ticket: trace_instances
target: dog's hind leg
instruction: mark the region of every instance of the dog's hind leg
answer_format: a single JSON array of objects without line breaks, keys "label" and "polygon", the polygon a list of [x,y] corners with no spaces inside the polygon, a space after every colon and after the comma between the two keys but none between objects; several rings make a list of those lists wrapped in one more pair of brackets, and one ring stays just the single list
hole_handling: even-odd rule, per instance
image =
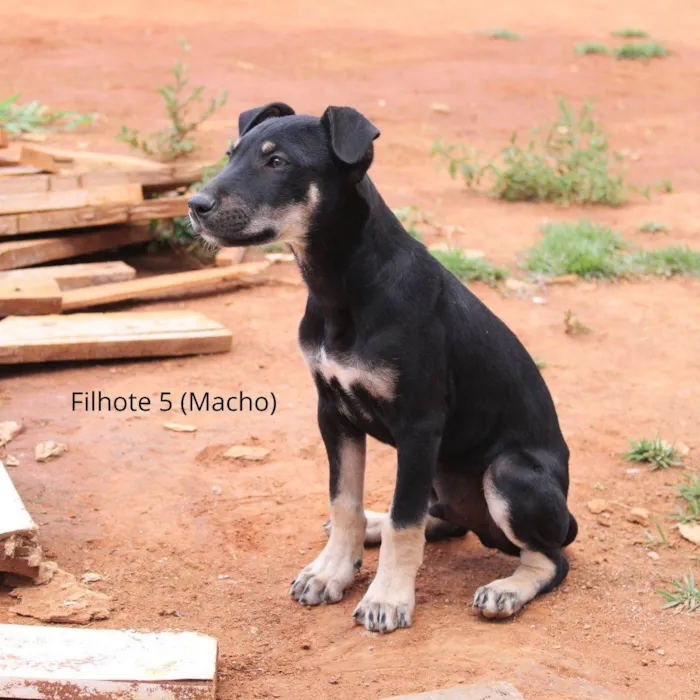
[{"label": "dog's hind leg", "polygon": [[535,462],[531,456],[521,453],[509,453],[501,456],[491,464],[483,477],[484,492],[490,516],[509,541],[520,549],[520,565],[512,576],[494,581],[477,589],[472,608],[485,618],[510,617],[536,596],[550,591],[563,581],[569,570],[568,562],[562,553],[562,547],[572,542],[576,534],[576,524],[568,509],[562,484],[554,476],[552,470]]}]

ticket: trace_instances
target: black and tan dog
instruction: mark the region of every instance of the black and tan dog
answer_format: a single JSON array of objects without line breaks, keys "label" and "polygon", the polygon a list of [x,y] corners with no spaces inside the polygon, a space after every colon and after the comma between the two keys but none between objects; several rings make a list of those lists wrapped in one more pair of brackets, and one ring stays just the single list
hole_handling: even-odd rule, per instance
[{"label": "black and tan dog", "polygon": [[[538,368],[514,334],[400,225],[366,174],[373,160],[373,141],[380,133],[363,115],[349,107],[329,107],[321,118],[297,115],[284,103],[274,103],[240,114],[238,139],[230,149],[228,166],[189,201],[192,226],[206,241],[226,247],[284,241],[291,246],[308,288],[308,304],[298,332],[301,347],[318,389],[318,422],[328,455],[330,470],[330,537],[323,551],[293,581],[291,595],[305,605],[340,602],[362,560],[365,542],[381,542],[377,574],[353,614],[356,621],[371,630],[386,632],[411,625],[415,603],[415,579],[423,558],[425,540],[474,532],[484,545],[521,557],[515,574],[477,589],[472,608],[486,618],[510,617],[537,595],[551,590],[565,578],[569,567],[561,549],[574,540],[578,527],[567,506],[569,452],[562,435],[552,399]],[[397,447],[398,467],[394,498],[388,515],[363,511],[366,435]]]}]

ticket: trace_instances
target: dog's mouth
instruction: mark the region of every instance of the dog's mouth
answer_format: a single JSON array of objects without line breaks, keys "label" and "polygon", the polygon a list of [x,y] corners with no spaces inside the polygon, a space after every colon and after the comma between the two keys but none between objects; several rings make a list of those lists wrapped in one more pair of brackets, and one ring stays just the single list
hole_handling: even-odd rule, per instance
[{"label": "dog's mouth", "polygon": [[263,245],[272,241],[277,237],[277,231],[269,226],[259,230],[250,230],[250,221],[232,226],[232,222],[228,222],[224,230],[215,229],[210,225],[203,223],[194,211],[190,211],[189,217],[194,233],[210,245],[219,247]]}]

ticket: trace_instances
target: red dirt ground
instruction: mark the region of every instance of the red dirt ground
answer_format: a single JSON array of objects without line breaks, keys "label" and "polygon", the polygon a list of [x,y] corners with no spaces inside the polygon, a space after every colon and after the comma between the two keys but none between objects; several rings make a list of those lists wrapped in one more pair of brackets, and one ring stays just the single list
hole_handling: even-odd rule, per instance
[{"label": "red dirt ground", "polygon": [[[428,547],[419,580],[415,627],[382,638],[352,625],[351,613],[376,569],[376,551],[368,551],[362,574],[340,605],[306,610],[287,596],[289,581],[323,546],[327,465],[315,422],[314,389],[294,340],[306,296],[299,286],[269,286],[180,302],[139,305],[138,309],[194,308],[233,328],[235,340],[231,355],[24,369],[5,374],[0,384],[0,416],[25,422],[26,430],[9,447],[22,463],[11,473],[29,509],[41,524],[42,542],[61,566],[77,574],[90,569],[107,577],[93,587],[114,596],[118,607],[106,627],[199,629],[220,639],[220,698],[375,698],[487,679],[507,678],[530,699],[637,698],[686,700],[700,694],[700,616],[662,612],[655,590],[697,565],[698,550],[678,537],[665,517],[676,505],[667,487],[684,479],[680,471],[629,474],[619,455],[630,439],[658,433],[689,445],[691,465],[700,455],[700,284],[677,280],[552,288],[541,306],[475,285],[474,291],[517,332],[535,357],[542,358],[573,455],[571,502],[582,532],[570,551],[572,573],[559,590],[533,603],[515,620],[494,625],[472,617],[469,606],[475,587],[512,571],[514,561],[486,551],[472,539]],[[203,136],[204,156],[218,156],[241,109],[279,98],[306,112],[319,113],[330,103],[351,103],[382,128],[372,176],[392,206],[418,204],[432,211],[441,224],[465,227],[455,242],[482,250],[497,263],[514,265],[517,253],[537,239],[541,220],[588,216],[613,226],[641,247],[680,242],[698,248],[700,122],[698,112],[700,5],[684,2],[542,0],[478,4],[459,2],[221,0],[100,3],[1,0],[0,86],[4,95],[15,91],[60,107],[103,113],[104,121],[83,134],[56,137],[58,143],[123,150],[112,138],[123,122],[154,130],[164,114],[155,89],[173,61],[180,33],[194,46],[190,62],[194,81],[231,91],[230,103]],[[492,150],[502,145],[512,129],[526,129],[554,116],[559,93],[577,104],[592,96],[616,146],[632,153],[631,178],[644,183],[670,178],[676,191],[614,210],[504,204],[470,193],[435,170],[427,152],[438,134]],[[213,413],[133,416],[73,413],[70,392],[92,390],[157,397],[161,391],[275,392],[280,405],[275,416]],[[611,29],[641,25],[667,43],[673,55],[649,65],[574,55],[573,45],[580,40],[608,40]],[[390,449],[371,445],[366,505],[384,509],[391,498],[395,459]],[[626,521],[626,509],[642,505],[662,520],[673,545],[654,562],[645,552],[643,527]],[[245,466],[219,458],[224,446],[254,439],[273,450],[267,462]],[[32,446],[44,438],[67,442],[70,452],[52,463],[35,464]],[[564,335],[563,314],[570,308],[595,331],[588,337]],[[523,32],[523,42],[498,42],[473,33],[496,25]],[[636,233],[641,222],[661,219],[671,227],[665,236]],[[591,514],[585,503],[598,496],[615,504],[608,518]],[[167,432],[162,422],[179,419],[199,427],[194,435]],[[0,591],[0,622],[21,622],[8,611],[13,600]],[[449,104],[450,115],[430,111],[434,102]],[[297,277],[288,265],[273,275]],[[183,617],[161,616],[176,609]]]}]

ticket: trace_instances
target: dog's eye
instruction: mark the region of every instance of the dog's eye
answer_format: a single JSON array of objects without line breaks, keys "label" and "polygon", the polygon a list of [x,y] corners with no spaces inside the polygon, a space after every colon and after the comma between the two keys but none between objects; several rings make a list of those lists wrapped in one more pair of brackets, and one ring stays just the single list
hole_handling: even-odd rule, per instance
[{"label": "dog's eye", "polygon": [[283,167],[289,163],[279,156],[274,155],[267,161],[266,166],[275,169]]}]

